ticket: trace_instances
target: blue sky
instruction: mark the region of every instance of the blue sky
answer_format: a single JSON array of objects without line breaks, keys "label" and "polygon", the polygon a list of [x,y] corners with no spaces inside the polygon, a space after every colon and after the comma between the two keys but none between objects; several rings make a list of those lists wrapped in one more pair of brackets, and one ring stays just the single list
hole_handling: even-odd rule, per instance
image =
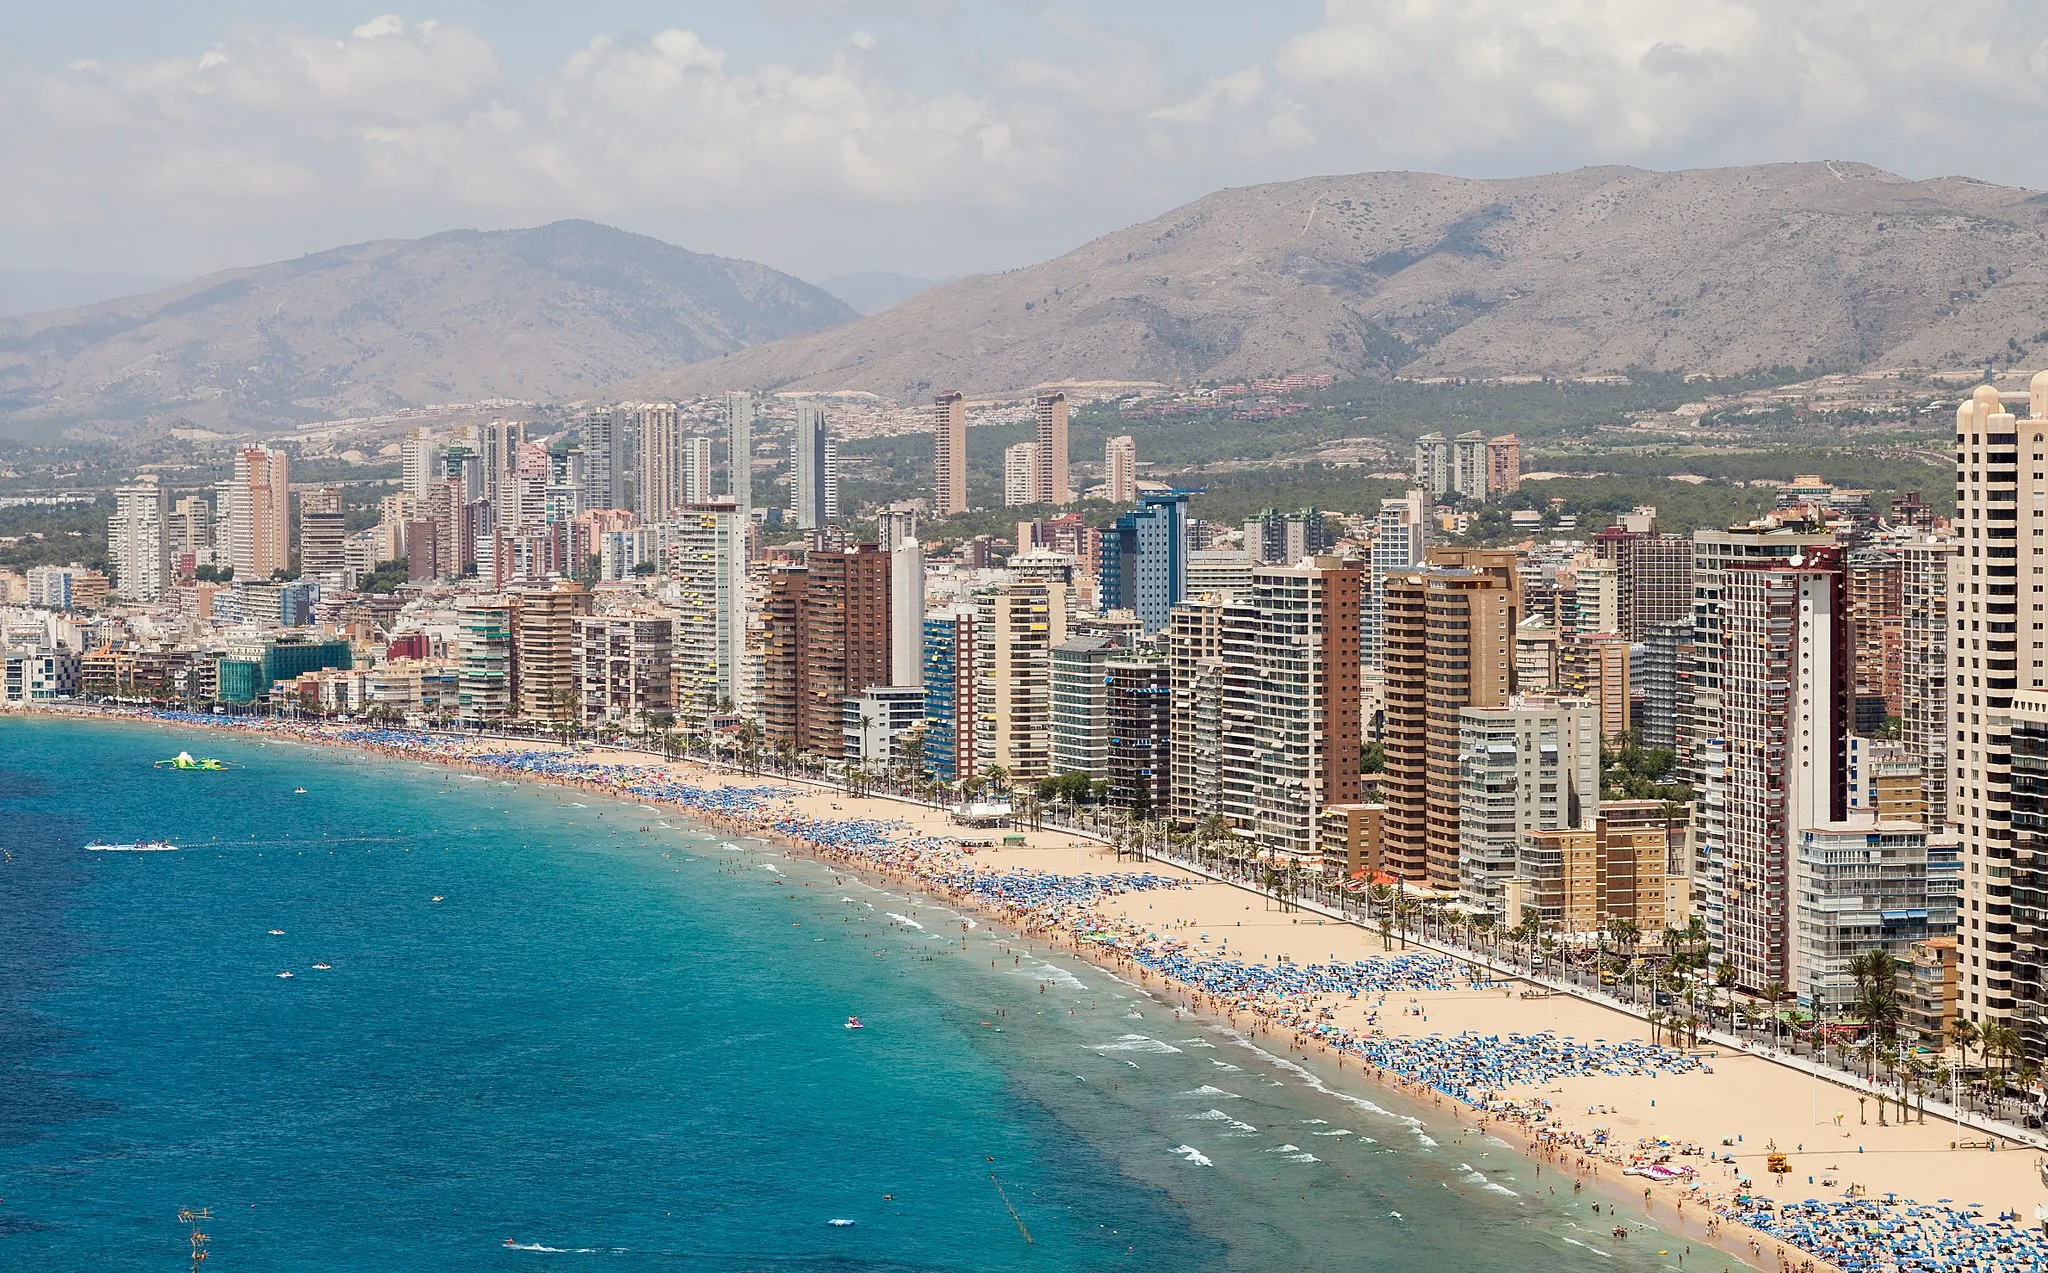
[{"label": "blue sky", "polygon": [[189,275],[369,238],[587,216],[702,250],[755,258],[813,279],[870,268],[943,276],[1027,264],[1225,186],[1336,171],[1427,169],[1483,179],[1614,162],[1661,168],[1830,158],[1866,161],[1916,178],[1956,173],[2037,188],[2048,184],[2048,5],[2038,0],[1146,0],[1060,4],[971,0],[754,0],[743,2],[440,0],[400,9],[299,0],[78,0],[12,8],[0,31],[0,265]]}]

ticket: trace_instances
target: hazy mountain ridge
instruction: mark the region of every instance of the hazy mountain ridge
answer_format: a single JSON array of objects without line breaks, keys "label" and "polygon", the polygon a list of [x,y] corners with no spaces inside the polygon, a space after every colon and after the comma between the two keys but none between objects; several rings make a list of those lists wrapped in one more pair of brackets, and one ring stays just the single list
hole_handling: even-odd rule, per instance
[{"label": "hazy mountain ridge", "polygon": [[853,309],[811,284],[755,263],[700,254],[592,223],[570,221],[520,231],[452,231],[415,240],[382,240],[342,247],[288,261],[222,272],[141,296],[0,322],[0,411],[17,434],[76,425],[115,429],[170,416],[230,429],[264,429],[303,421],[440,402],[507,397],[551,402],[586,396],[617,380],[856,317]]},{"label": "hazy mountain ridge", "polygon": [[1293,370],[1355,375],[1473,375],[1613,372],[1632,366],[1730,373],[1771,365],[1966,365],[2021,352],[2048,336],[2048,196],[1957,177],[1915,182],[1861,164],[1813,163],[1662,173],[1615,167],[1492,182],[1405,172],[1323,177],[1221,191],[1039,265],[937,286],[861,322],[765,344],[631,383],[626,393],[686,394],[735,387],[869,390],[908,400],[945,387],[994,394],[1064,380],[1194,381]]}]

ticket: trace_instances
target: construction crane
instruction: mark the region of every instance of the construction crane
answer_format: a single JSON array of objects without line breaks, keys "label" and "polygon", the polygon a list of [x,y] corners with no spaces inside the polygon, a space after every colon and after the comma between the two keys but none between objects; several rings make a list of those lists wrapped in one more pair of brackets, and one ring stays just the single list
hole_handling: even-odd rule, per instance
[{"label": "construction crane", "polygon": [[189,1227],[189,1237],[191,1249],[191,1273],[199,1273],[208,1255],[206,1246],[211,1238],[200,1229],[201,1222],[211,1220],[210,1208],[196,1209],[181,1207],[178,1213],[178,1222]]}]

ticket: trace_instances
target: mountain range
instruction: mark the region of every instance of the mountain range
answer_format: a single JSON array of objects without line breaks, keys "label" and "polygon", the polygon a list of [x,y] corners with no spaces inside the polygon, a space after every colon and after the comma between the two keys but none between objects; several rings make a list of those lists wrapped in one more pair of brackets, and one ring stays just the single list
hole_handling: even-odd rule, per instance
[{"label": "mountain range", "polygon": [[221,272],[149,293],[66,310],[0,320],[0,423],[17,436],[47,436],[66,429],[106,434],[155,420],[245,432],[434,403],[506,398],[556,402],[593,395],[614,382],[857,317],[855,310],[818,287],[756,263],[689,252],[661,241],[586,222],[565,221],[525,230],[447,232],[415,240],[381,240],[314,253],[295,260]]},{"label": "mountain range", "polygon": [[504,398],[554,402],[681,397],[730,389],[865,390],[907,402],[947,388],[984,396],[1085,381],[1185,383],[1296,371],[1356,377],[1614,373],[1634,366],[1726,374],[1764,368],[1964,367],[2048,358],[2048,195],[1957,177],[1914,181],[1859,164],[1825,162],[1660,173],[1616,166],[1497,181],[1400,172],[1321,177],[1220,191],[1038,265],[939,283],[882,274],[832,279],[844,298],[759,263],[710,256],[585,221],[364,243],[66,310],[0,319],[0,430],[20,436],[115,433],[154,421],[250,432],[410,406]]},{"label": "mountain range", "polygon": [[1916,181],[1852,163],[1805,163],[1663,173],[1614,166],[1502,181],[1402,172],[1331,176],[1219,191],[1153,220],[1105,235],[1051,262],[934,287],[865,320],[739,351],[625,386],[626,395],[673,396],[733,387],[867,390],[906,400],[948,388],[986,395],[1075,380],[1188,382],[1292,371],[1327,371],[1343,376],[1615,373],[1631,366],[1726,373],[1776,366],[1980,365],[2048,342],[2048,196],[1959,177]]}]

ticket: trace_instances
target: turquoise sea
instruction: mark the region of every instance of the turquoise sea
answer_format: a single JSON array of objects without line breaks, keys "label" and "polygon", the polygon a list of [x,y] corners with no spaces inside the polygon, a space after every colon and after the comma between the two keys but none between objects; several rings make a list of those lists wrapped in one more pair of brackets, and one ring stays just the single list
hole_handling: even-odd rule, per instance
[{"label": "turquoise sea", "polygon": [[[210,1207],[211,1270],[817,1269],[822,1270],[1628,1270],[1677,1267],[1683,1244],[1648,1229],[1617,1243],[1588,1196],[1553,1196],[1532,1163],[1389,1095],[1338,1096],[1317,1077],[1111,978],[920,899],[631,805],[304,745],[142,725],[0,718],[0,1270],[166,1270],[186,1267],[179,1207]],[[185,747],[235,763],[223,773],[161,773],[150,764]],[[179,853],[86,853],[88,840],[174,839]],[[1686,1266],[1720,1270],[1732,1262],[1701,1250]]]}]

